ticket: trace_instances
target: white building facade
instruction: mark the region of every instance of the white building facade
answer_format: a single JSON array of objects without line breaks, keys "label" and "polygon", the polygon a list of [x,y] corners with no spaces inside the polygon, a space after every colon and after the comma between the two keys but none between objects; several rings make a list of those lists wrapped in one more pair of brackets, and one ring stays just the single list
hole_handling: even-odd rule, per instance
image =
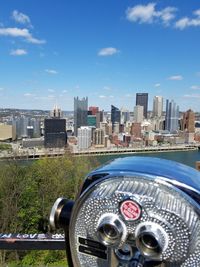
[{"label": "white building facade", "polygon": [[90,127],[86,127],[82,126],[83,127],[78,128],[78,149],[80,150],[84,150],[89,148],[90,146],[91,148],[92,133],[92,129]]},{"label": "white building facade", "polygon": [[136,105],[134,108],[134,121],[137,123],[142,123],[143,119],[144,109],[144,107],[139,105]]},{"label": "white building facade", "polygon": [[162,115],[163,109],[163,97],[161,96],[155,96],[153,100],[153,117],[159,117],[159,119]]}]

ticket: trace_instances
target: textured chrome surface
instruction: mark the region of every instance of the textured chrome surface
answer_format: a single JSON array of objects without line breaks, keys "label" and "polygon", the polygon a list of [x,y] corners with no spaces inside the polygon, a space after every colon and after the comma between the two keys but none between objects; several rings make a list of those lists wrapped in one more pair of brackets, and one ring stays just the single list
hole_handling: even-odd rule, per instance
[{"label": "textured chrome surface", "polygon": [[191,194],[191,198],[196,193],[200,195],[200,173],[196,170],[183,164],[177,162],[159,158],[147,157],[134,156],[132,157],[118,158],[104,165],[93,171],[90,175],[96,174],[111,173],[120,173],[129,172],[137,174],[143,174],[144,176],[151,175],[167,181],[172,184],[181,188],[188,190],[188,193]]},{"label": "textured chrome surface", "polygon": [[49,219],[50,227],[54,230],[58,228],[59,214],[60,216],[61,209],[65,202],[65,199],[61,197],[57,199],[54,204],[51,210]]},{"label": "textured chrome surface", "polygon": [[[119,248],[128,244],[129,247],[136,248],[135,235],[140,224],[145,224],[157,226],[163,236],[160,237],[161,247],[160,260],[164,261],[162,267],[200,267],[200,228],[199,217],[189,197],[174,187],[166,184],[159,183],[158,179],[152,180],[145,177],[135,177],[116,177],[105,180],[90,188],[77,202],[74,208],[70,228],[70,243],[72,251],[72,256],[75,266],[80,267],[96,266],[101,267],[114,266],[127,266],[125,261],[121,261],[116,252]],[[120,243],[116,243],[112,247],[108,247],[106,251],[107,255],[107,259],[102,259],[98,257],[79,252],[79,245],[78,238],[81,237],[98,242],[103,242],[99,237],[98,230],[99,223],[101,219],[106,214],[112,214],[121,220],[127,229]],[[120,205],[125,199],[130,199],[137,202],[142,207],[141,217],[135,221],[129,221],[125,220],[120,211]]]}]

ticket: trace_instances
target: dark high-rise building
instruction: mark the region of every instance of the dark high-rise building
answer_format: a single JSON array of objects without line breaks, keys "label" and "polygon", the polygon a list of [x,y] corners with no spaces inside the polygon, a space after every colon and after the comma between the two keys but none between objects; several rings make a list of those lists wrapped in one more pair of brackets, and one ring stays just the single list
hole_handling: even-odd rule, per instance
[{"label": "dark high-rise building", "polygon": [[100,128],[100,122],[103,122],[104,116],[104,111],[98,111],[96,114],[96,127],[99,128]]},{"label": "dark high-rise building", "polygon": [[44,122],[45,131],[44,138],[44,143],[45,147],[54,148],[60,147],[60,148],[65,146],[67,142],[66,125],[66,120],[64,119],[56,118],[53,118],[49,119],[45,119]]},{"label": "dark high-rise building", "polygon": [[27,126],[27,137],[29,138],[33,138],[34,134],[34,131],[33,126]]},{"label": "dark high-rise building", "polygon": [[143,111],[144,113],[144,117],[147,118],[148,104],[148,93],[136,93],[136,107],[137,105],[142,106],[144,107],[144,111]]},{"label": "dark high-rise building", "polygon": [[77,98],[74,98],[74,132],[75,136],[77,136],[78,130],[81,126],[87,126],[87,122],[88,106],[88,99],[87,97],[80,100],[79,100],[78,96]]},{"label": "dark high-rise building", "polygon": [[44,137],[44,143],[45,147],[50,148],[59,148],[64,147],[67,143],[66,123],[66,121],[67,120],[59,118],[61,113],[57,111],[59,110],[54,110],[52,113],[52,118],[45,119],[44,122],[44,130],[45,128]]},{"label": "dark high-rise building", "polygon": [[112,105],[111,106],[111,118],[112,126],[112,130],[114,130],[114,125],[115,123],[119,123],[120,125],[120,121],[121,115],[120,117],[121,113],[120,115],[120,110],[116,107]]}]

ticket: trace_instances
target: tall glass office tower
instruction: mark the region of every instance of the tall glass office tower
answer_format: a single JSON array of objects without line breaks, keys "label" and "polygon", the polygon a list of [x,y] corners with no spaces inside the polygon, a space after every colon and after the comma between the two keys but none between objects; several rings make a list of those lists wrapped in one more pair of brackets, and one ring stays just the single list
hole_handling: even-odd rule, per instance
[{"label": "tall glass office tower", "polygon": [[88,97],[80,99],[77,97],[75,98],[74,99],[74,132],[75,136],[77,136],[78,130],[81,126],[87,126],[87,121],[88,103]]},{"label": "tall glass office tower", "polygon": [[144,117],[147,118],[148,104],[148,93],[136,93],[136,106],[143,106],[144,108]]},{"label": "tall glass office tower", "polygon": [[155,96],[153,100],[153,116],[156,117],[160,117],[158,118],[162,117],[163,105],[163,97],[161,96]]},{"label": "tall glass office tower", "polygon": [[179,106],[173,101],[175,100],[171,100],[171,103],[167,98],[166,103],[166,108],[165,125],[165,130],[168,130],[170,132],[174,132],[178,130],[179,130],[179,126],[178,122],[179,116]]},{"label": "tall glass office tower", "polygon": [[111,118],[112,126],[112,130],[114,130],[114,126],[116,123],[120,124],[121,117],[121,113],[119,109],[120,108],[114,107],[116,106],[111,105]]},{"label": "tall glass office tower", "polygon": [[44,126],[45,130],[44,137],[44,144],[46,148],[61,148],[66,146],[67,142],[66,124],[66,120],[61,118],[61,111],[56,105],[51,113],[51,118],[46,118],[44,121]]}]

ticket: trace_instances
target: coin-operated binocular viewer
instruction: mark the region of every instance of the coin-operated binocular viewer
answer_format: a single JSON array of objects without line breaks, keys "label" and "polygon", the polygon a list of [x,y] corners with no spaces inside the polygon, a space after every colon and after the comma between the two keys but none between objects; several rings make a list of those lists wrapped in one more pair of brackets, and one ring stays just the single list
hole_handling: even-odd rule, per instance
[{"label": "coin-operated binocular viewer", "polygon": [[59,198],[53,206],[50,217],[50,223],[55,228],[64,228],[66,236],[67,251],[69,266],[78,267],[149,267],[157,266],[164,267],[200,267],[200,173],[194,169],[178,163],[160,159],[145,157],[129,157],[121,159],[117,159],[90,173],[86,178],[74,203],[64,198]]}]

